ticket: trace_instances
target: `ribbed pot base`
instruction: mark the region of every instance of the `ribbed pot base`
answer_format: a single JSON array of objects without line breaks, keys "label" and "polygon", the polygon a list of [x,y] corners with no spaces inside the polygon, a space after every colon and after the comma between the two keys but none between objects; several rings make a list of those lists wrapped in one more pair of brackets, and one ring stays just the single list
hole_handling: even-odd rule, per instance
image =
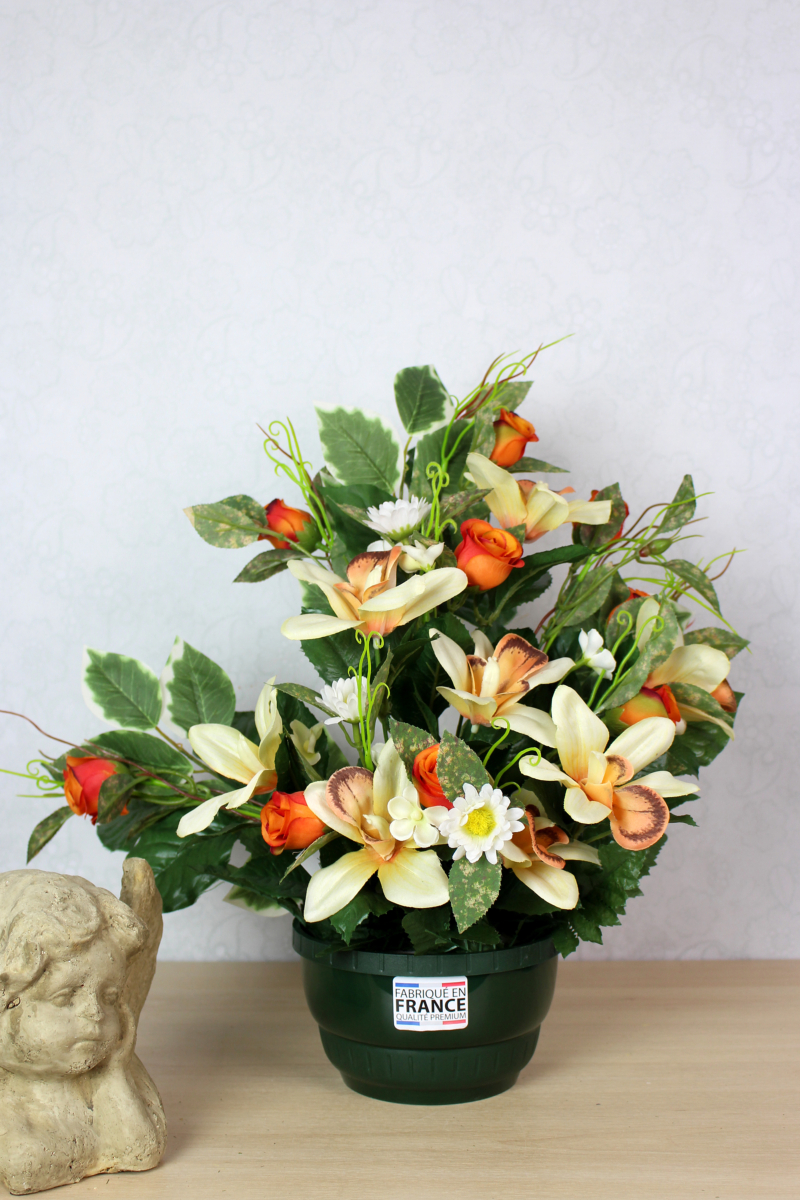
[{"label": "ribbed pot base", "polygon": [[435,1050],[382,1047],[353,1041],[320,1029],[321,1039],[327,1058],[339,1070],[346,1085],[354,1091],[372,1098],[398,1103],[438,1105],[470,1102],[497,1095],[513,1086],[520,1072],[532,1058],[539,1036],[539,1028],[525,1035],[489,1045]]}]

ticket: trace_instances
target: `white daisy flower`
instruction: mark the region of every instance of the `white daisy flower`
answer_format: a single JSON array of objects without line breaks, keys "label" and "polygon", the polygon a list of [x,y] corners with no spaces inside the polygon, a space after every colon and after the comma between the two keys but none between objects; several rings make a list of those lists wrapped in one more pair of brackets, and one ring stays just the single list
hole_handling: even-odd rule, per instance
[{"label": "white daisy flower", "polygon": [[324,724],[331,725],[345,721],[356,724],[359,720],[359,695],[358,684],[361,683],[361,699],[362,711],[366,713],[369,699],[368,680],[364,677],[349,676],[338,680],[330,685],[323,685],[320,691],[320,700],[325,707],[334,711],[338,715],[327,719]]},{"label": "white daisy flower", "polygon": [[608,680],[612,678],[616,665],[616,661],[610,650],[603,648],[604,644],[602,636],[595,628],[587,633],[583,630],[579,634],[579,642],[582,653],[581,664],[588,666],[599,675]]},{"label": "white daisy flower", "polygon": [[[421,570],[429,570],[434,567],[436,559],[440,556],[444,548],[444,542],[434,544],[429,547],[424,547],[418,540],[413,543],[402,543],[401,547],[403,552],[398,561],[400,568],[408,574]],[[392,543],[383,539],[368,544],[367,551],[387,551],[392,549]]]},{"label": "white daisy flower", "polygon": [[449,811],[445,806],[421,807],[416,789],[410,782],[403,790],[402,794],[389,800],[387,808],[392,819],[390,826],[390,834],[398,841],[407,841],[413,838],[417,846],[425,848],[435,845],[439,839],[438,827]]},{"label": "white daisy flower", "polygon": [[439,833],[448,839],[448,845],[455,849],[454,862],[466,855],[469,862],[476,863],[483,854],[494,865],[497,861],[497,854],[511,838],[513,833],[522,831],[525,827],[519,818],[523,817],[523,809],[509,807],[511,801],[489,783],[483,785],[479,793],[471,783],[464,783],[463,788],[464,795],[456,798],[452,809],[448,810],[445,817],[439,824]]},{"label": "white daisy flower", "polygon": [[367,507],[367,515],[369,519],[365,523],[368,527],[383,535],[389,535],[394,541],[398,541],[416,529],[431,512],[431,504],[426,500],[411,496],[407,499],[383,502],[379,507]]}]

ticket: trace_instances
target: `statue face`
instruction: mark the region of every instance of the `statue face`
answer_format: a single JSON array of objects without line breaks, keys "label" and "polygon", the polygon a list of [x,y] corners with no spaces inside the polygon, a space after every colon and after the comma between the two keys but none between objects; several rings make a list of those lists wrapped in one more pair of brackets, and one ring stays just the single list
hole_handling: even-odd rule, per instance
[{"label": "statue face", "polygon": [[22,993],[16,1006],[0,1013],[0,1066],[14,1073],[40,1077],[82,1074],[94,1068],[106,1059],[120,1039],[120,1024],[117,1008],[126,972],[126,956],[106,932],[69,960],[51,962],[38,980]]}]

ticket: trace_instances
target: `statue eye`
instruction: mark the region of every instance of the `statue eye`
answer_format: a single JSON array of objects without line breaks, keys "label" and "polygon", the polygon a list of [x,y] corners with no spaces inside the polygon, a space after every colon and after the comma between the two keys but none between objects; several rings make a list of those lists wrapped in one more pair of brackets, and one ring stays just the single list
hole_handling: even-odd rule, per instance
[{"label": "statue eye", "polygon": [[109,988],[104,991],[102,998],[104,1003],[108,1006],[115,1006],[119,999],[119,990],[115,988]]},{"label": "statue eye", "polygon": [[74,997],[75,989],[64,989],[50,996],[50,1003],[58,1007],[66,1007]]}]

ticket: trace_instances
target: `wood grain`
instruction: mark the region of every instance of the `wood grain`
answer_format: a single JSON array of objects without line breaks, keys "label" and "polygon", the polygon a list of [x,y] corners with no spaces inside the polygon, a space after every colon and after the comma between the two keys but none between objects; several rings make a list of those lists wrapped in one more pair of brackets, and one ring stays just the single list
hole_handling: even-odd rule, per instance
[{"label": "wood grain", "polygon": [[516,1195],[532,1200],[798,1200],[800,1189],[800,963],[785,961],[562,964],[554,1005],[534,1059],[510,1093],[474,1104],[441,1108],[405,1107],[369,1100],[348,1091],[325,1058],[302,996],[298,964],[160,964],[140,1028],[139,1053],[162,1092],[170,1128],[168,1150],[161,1167],[146,1174],[88,1178],[70,1189],[70,1197],[213,1198],[292,1200],[505,1200]]}]

